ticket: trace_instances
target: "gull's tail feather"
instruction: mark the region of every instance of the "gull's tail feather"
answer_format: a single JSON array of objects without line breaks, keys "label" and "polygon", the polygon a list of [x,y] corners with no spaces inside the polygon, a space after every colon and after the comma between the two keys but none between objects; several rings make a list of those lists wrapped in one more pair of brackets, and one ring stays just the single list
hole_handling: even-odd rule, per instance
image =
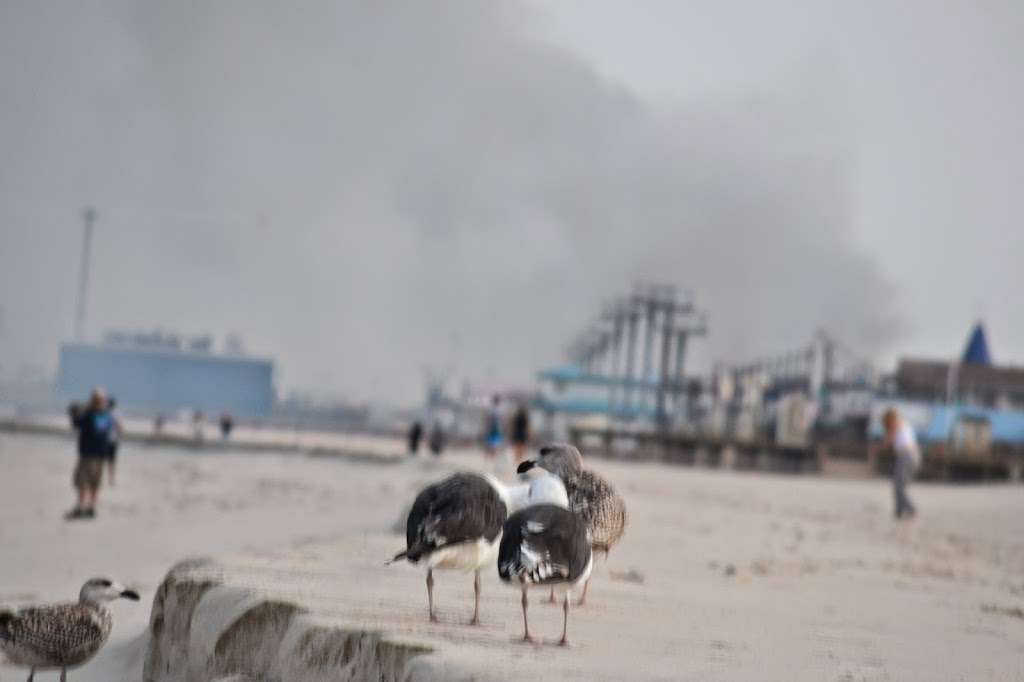
[{"label": "gull's tail feather", "polygon": [[397,554],[389,561],[384,565],[389,565],[402,559],[406,559],[413,563],[417,563],[426,555],[430,554],[434,549],[424,544],[420,541],[416,541],[412,546]]}]

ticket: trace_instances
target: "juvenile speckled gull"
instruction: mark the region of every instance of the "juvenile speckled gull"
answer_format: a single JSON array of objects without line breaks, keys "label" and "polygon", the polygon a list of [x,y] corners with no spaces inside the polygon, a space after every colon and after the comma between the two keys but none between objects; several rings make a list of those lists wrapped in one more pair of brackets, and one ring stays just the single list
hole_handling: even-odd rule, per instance
[{"label": "juvenile speckled gull", "polygon": [[79,666],[89,661],[106,642],[112,628],[112,616],[106,604],[121,597],[137,601],[140,597],[137,593],[105,578],[92,578],[81,587],[79,601],[32,607],[19,610],[0,612],[0,649],[12,664],[30,669],[28,681],[32,682],[36,670],[61,669],[60,681],[66,682],[66,669]]}]

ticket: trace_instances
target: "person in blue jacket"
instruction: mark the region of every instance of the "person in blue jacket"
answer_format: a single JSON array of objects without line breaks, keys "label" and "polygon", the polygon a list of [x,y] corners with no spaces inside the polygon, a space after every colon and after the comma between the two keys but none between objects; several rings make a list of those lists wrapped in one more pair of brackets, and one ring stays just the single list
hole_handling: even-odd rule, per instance
[{"label": "person in blue jacket", "polygon": [[109,455],[112,435],[116,426],[115,420],[109,409],[105,392],[100,388],[96,388],[92,392],[85,407],[74,404],[68,409],[73,428],[77,430],[78,459],[73,476],[73,485],[77,493],[77,504],[65,517],[70,520],[95,518],[95,510],[103,472],[103,466]]},{"label": "person in blue jacket", "polygon": [[484,449],[488,458],[494,458],[497,453],[504,443],[504,437],[502,429],[502,418],[500,408],[501,397],[496,394],[492,397],[490,409],[485,414],[483,433]]}]

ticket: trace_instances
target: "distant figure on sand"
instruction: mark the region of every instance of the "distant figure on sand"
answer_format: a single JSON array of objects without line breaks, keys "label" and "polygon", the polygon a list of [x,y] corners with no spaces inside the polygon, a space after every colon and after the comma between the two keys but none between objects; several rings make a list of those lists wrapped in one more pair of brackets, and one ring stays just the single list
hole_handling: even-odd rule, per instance
[{"label": "distant figure on sand", "polygon": [[109,396],[107,403],[108,410],[114,425],[110,430],[108,436],[108,449],[106,455],[108,481],[112,488],[115,484],[115,478],[116,460],[119,447],[119,441],[123,431],[121,423],[114,412],[116,405],[116,398],[113,396]]},{"label": "distant figure on sand", "polygon": [[422,423],[418,420],[414,420],[411,426],[408,436],[408,451],[410,455],[414,455],[418,454],[418,451],[423,434],[423,428]]},{"label": "distant figure on sand", "polygon": [[513,446],[515,463],[518,465],[522,460],[528,443],[530,438],[530,421],[529,412],[525,402],[520,401],[512,418],[510,432],[510,440]]},{"label": "distant figure on sand", "polygon": [[895,506],[895,518],[900,519],[904,517],[913,518],[916,514],[916,509],[908,496],[907,489],[921,461],[920,451],[913,428],[903,420],[895,409],[890,408],[884,414],[882,420],[885,431],[884,447],[891,448],[895,456],[893,475],[893,483]]},{"label": "distant figure on sand", "polygon": [[222,440],[226,440],[230,437],[234,424],[233,418],[230,412],[225,411],[221,414],[219,422]]},{"label": "distant figure on sand", "polygon": [[492,398],[490,408],[485,415],[484,426],[484,447],[486,455],[490,458],[494,457],[504,441],[502,430],[500,407],[501,398],[496,393]]},{"label": "distant figure on sand", "polygon": [[68,408],[73,427],[78,431],[78,460],[73,477],[73,484],[77,492],[77,506],[64,517],[70,520],[95,518],[95,508],[102,477],[103,465],[109,453],[111,432],[115,428],[114,419],[109,411],[106,396],[102,388],[95,388],[90,396],[88,404],[83,408],[75,404]]},{"label": "distant figure on sand", "polygon": [[428,440],[428,446],[433,456],[440,457],[445,445],[445,435],[443,427],[439,419],[435,419]]},{"label": "distant figure on sand", "polygon": [[195,410],[193,414],[193,436],[197,444],[202,444],[204,437],[204,432],[205,414],[200,410]]}]

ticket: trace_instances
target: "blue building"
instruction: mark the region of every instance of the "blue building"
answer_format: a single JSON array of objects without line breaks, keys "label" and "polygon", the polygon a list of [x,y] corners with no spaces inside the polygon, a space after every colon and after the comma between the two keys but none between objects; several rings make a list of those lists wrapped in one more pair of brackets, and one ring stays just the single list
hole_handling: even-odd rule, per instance
[{"label": "blue building", "polygon": [[225,409],[238,417],[269,417],[274,401],[272,360],[256,358],[216,355],[194,345],[185,350],[165,345],[64,343],[60,349],[57,391],[62,400],[83,400],[94,386],[103,386],[125,409],[158,412],[172,412],[180,410],[198,410],[217,415]]},{"label": "blue building", "polygon": [[872,438],[880,438],[883,434],[881,419],[883,413],[890,408],[897,409],[913,428],[922,444],[946,443],[956,445],[965,440],[979,441],[983,446],[998,445],[1010,448],[1024,447],[1024,412],[960,404],[927,403],[882,397],[873,406],[869,434]]},{"label": "blue building", "polygon": [[[552,390],[544,390],[535,402],[542,410],[576,416],[583,415],[598,415],[626,419],[645,418],[653,420],[656,416],[655,403],[660,384],[657,379],[613,377],[606,374],[589,371],[579,364],[569,364],[537,372],[537,379]],[[623,398],[627,393],[630,399]]]},{"label": "blue building", "polygon": [[1024,367],[1019,367],[993,364],[987,339],[982,325],[978,323],[971,332],[960,362],[951,363],[944,360],[909,358],[901,358],[894,378],[894,393],[903,398],[928,403],[939,403],[962,404],[995,410],[1024,412]]}]

